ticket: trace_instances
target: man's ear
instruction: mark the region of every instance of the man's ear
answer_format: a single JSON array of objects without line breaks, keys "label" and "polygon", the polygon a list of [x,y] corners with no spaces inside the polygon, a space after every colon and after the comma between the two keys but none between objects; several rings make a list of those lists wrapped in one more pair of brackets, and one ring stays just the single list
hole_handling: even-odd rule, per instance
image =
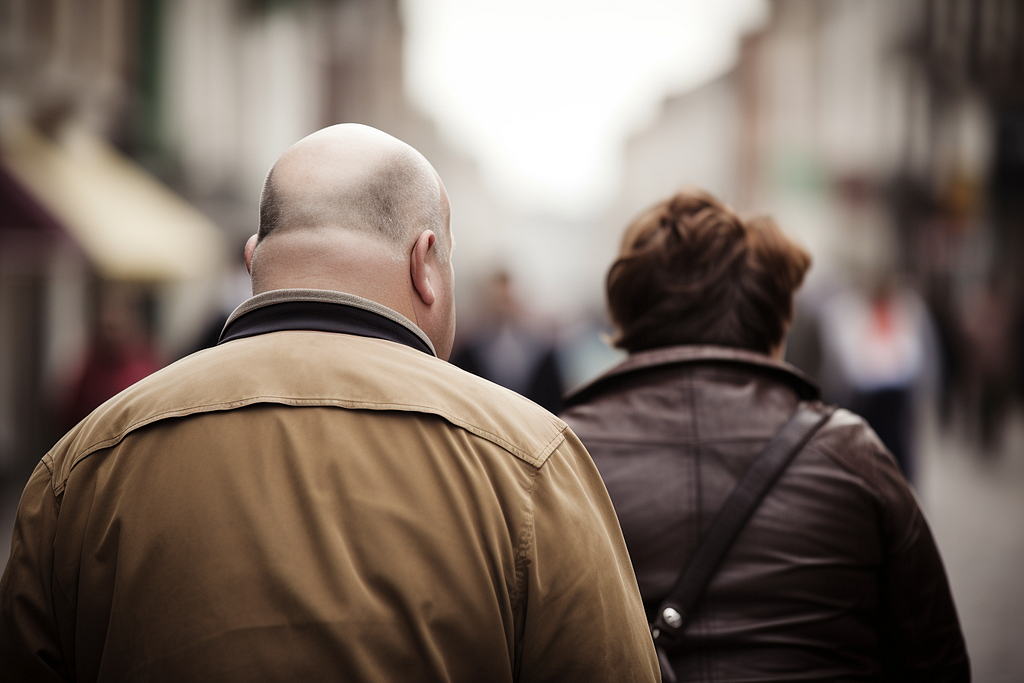
[{"label": "man's ear", "polygon": [[413,246],[410,261],[410,272],[413,285],[423,303],[428,306],[432,305],[435,299],[431,279],[433,268],[428,262],[430,251],[436,240],[435,234],[427,229],[418,236]]},{"label": "man's ear", "polygon": [[244,260],[247,271],[251,276],[252,269],[251,269],[253,254],[257,243],[258,235],[254,233],[248,240],[244,249]]}]

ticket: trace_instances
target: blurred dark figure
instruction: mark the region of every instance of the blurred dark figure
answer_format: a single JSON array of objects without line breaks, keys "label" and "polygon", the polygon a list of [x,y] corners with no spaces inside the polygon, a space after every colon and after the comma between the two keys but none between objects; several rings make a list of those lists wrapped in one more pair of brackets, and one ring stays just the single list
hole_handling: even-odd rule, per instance
[{"label": "blurred dark figure", "polygon": [[[191,349],[185,355],[217,345],[224,326],[235,309],[251,295],[251,287],[248,273],[243,262],[239,262],[233,269],[223,275],[221,286],[221,298],[220,307],[210,316]],[[244,244],[236,251],[243,254]]]},{"label": "blurred dark figure", "polygon": [[964,392],[967,356],[960,312],[956,305],[949,277],[938,277],[930,290],[928,305],[934,323],[940,363],[938,407],[940,427],[948,428],[953,422],[954,409]]},{"label": "blurred dark figure", "polygon": [[121,283],[105,283],[99,288],[93,337],[76,380],[72,384],[62,403],[60,413],[63,430],[69,429],[106,400],[162,367],[154,348],[147,321],[145,297],[141,290],[134,286]]},{"label": "blurred dark figure", "polygon": [[976,293],[968,299],[964,309],[963,321],[965,342],[970,351],[967,357],[967,396],[974,423],[984,454],[991,455],[997,451],[1003,428],[1013,398],[1013,382],[1017,375],[1017,364],[1013,352],[1014,315],[1010,294],[1003,281],[993,274]]},{"label": "blurred dark figure", "polygon": [[829,414],[816,400],[817,388],[799,371],[781,361],[793,312],[793,296],[811,263],[808,254],[787,239],[769,218],[744,221],[704,191],[682,192],[652,207],[629,226],[607,280],[608,303],[618,333],[616,344],[631,354],[622,364],[567,397],[566,420],[587,447],[603,477],[619,517],[649,619],[661,623],[683,622],[682,643],[666,647],[665,679],[684,681],[900,680],[967,681],[971,677],[964,642],[940,555],[916,499],[890,454],[861,417],[840,408],[807,441],[755,509],[685,621],[660,609],[726,500],[769,441],[801,410]]},{"label": "blurred dark figure", "polygon": [[919,394],[936,375],[937,342],[923,301],[912,289],[899,286],[890,275],[878,279],[868,296],[855,289],[841,293],[827,303],[823,311],[823,346],[826,351],[826,383],[834,400],[865,418],[896,459],[908,482],[914,479],[914,436],[916,429]]},{"label": "blurred dark figure", "polygon": [[458,346],[450,361],[457,366],[519,393],[552,412],[558,413],[562,407],[563,385],[554,345],[528,326],[526,313],[514,295],[511,278],[506,271],[498,271],[491,279],[487,293],[486,317],[482,329]]}]

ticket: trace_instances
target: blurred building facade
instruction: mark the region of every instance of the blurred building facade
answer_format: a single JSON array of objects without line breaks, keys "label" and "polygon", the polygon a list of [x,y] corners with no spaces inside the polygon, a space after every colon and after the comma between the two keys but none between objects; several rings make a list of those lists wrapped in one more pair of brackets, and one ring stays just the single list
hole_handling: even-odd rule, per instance
[{"label": "blurred building facade", "polygon": [[223,234],[207,219],[118,148],[129,147],[142,95],[142,4],[125,2],[24,2],[13,0],[0,4],[0,292],[0,475],[16,475],[44,452],[60,428],[59,407],[101,336],[101,308],[112,322],[116,317],[154,360],[171,350],[189,311],[222,258]]}]

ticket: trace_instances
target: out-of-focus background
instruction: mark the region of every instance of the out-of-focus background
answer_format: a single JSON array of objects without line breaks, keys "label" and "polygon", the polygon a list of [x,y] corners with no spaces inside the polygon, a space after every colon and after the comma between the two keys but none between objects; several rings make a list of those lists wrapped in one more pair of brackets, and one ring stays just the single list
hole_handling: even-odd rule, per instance
[{"label": "out-of-focus background", "polygon": [[717,2],[633,0],[0,0],[0,549],[6,559],[14,511],[28,472],[63,432],[111,394],[169,362],[214,342],[227,313],[249,294],[240,254],[255,225],[263,174],[286,147],[317,128],[347,120],[376,126],[416,146],[437,167],[453,202],[459,317],[456,362],[558,410],[560,395],[617,361],[607,339],[602,280],[628,220],[684,184],[705,187],[744,214],[769,213],[813,254],[815,264],[800,296],[788,359],[822,382],[827,397],[864,413],[898,458],[922,499],[943,553],[979,681],[1020,681],[1024,673],[1024,364],[1024,5],[1015,0],[722,0]]}]

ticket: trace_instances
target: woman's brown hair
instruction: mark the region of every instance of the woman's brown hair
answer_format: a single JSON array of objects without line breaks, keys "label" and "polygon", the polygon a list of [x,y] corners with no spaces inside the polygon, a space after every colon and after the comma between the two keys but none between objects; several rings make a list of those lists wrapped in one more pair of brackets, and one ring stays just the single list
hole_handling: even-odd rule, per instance
[{"label": "woman's brown hair", "polygon": [[630,352],[681,344],[710,344],[745,348],[766,353],[782,342],[793,311],[793,294],[801,284],[812,261],[806,251],[789,240],[769,217],[759,217],[745,221],[708,193],[698,190],[682,191],[644,212],[625,230],[620,253],[607,275],[607,296],[612,319],[618,330],[616,345]]}]

